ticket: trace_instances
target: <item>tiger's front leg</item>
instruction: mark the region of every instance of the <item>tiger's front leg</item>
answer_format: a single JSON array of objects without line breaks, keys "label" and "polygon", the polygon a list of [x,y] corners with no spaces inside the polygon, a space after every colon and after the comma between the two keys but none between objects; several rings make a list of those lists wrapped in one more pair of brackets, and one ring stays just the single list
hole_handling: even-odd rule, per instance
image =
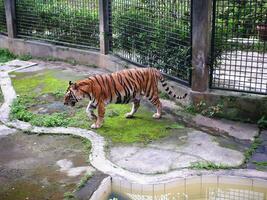
[{"label": "tiger's front leg", "polygon": [[96,109],[96,106],[93,105],[92,101],[90,101],[86,109],[86,112],[90,120],[96,121],[97,119],[97,117],[94,113],[94,109]]},{"label": "tiger's front leg", "polygon": [[104,102],[100,101],[102,102],[99,102],[97,107],[98,113],[97,119],[95,123],[91,125],[91,128],[96,129],[101,127],[103,123],[104,119],[105,111],[105,106]]}]

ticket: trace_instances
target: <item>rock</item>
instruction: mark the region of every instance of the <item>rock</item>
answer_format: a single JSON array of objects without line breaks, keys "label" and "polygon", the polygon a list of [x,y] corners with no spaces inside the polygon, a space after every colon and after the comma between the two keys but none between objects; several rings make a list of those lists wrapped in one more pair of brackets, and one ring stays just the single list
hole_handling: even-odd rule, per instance
[{"label": "rock", "polygon": [[251,161],[260,162],[267,162],[267,154],[265,153],[256,153],[252,155]]},{"label": "rock", "polygon": [[248,140],[253,141],[255,136],[259,135],[259,130],[257,126],[258,125],[239,122],[231,121],[223,119],[214,119],[202,116],[203,115],[198,115],[193,118],[194,123],[198,126],[202,127],[205,130],[211,131],[212,133],[220,135],[220,134],[227,135],[231,136],[240,140]]}]

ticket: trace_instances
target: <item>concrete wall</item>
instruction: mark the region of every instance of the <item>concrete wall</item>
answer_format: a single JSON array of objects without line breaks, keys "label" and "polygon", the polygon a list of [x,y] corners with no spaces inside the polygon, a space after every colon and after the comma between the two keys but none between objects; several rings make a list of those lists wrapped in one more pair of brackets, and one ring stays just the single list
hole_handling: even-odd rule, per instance
[{"label": "concrete wall", "polygon": [[111,191],[111,178],[110,176],[104,179],[103,180],[96,191],[93,193],[90,199],[91,200],[107,200],[109,195],[110,195]]}]

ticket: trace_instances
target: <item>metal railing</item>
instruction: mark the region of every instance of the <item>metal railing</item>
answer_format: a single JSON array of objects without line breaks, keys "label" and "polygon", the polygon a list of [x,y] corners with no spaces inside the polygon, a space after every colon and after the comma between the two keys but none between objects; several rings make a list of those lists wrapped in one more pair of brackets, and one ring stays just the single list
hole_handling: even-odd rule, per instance
[{"label": "metal railing", "polygon": [[99,15],[98,0],[22,0],[16,0],[17,36],[25,38],[29,38],[43,40],[65,45],[70,45],[88,48],[99,48]]},{"label": "metal railing", "polygon": [[151,1],[135,0],[113,0],[110,9],[112,12],[110,22],[110,28],[112,31],[112,51],[115,55],[134,63],[143,66],[152,66],[158,68],[164,73],[173,77],[177,80],[189,86],[190,78],[191,56],[191,0],[185,0],[164,1],[158,0]]},{"label": "metal railing", "polygon": [[253,93],[267,94],[267,2],[260,0],[248,0],[244,1],[228,0],[214,0],[213,19],[213,34],[211,52],[212,52],[211,57],[211,80],[210,84],[211,88],[224,89],[234,91],[250,92]]},{"label": "metal railing", "polygon": [[0,0],[0,33],[5,33],[5,34],[7,33],[6,18],[5,13],[4,0]]}]

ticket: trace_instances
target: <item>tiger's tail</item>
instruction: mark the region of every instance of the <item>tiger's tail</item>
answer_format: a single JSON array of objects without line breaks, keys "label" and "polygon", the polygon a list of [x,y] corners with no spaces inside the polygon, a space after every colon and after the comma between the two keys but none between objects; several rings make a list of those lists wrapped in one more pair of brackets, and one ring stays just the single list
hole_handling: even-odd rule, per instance
[{"label": "tiger's tail", "polygon": [[158,77],[166,93],[170,96],[176,99],[182,99],[186,98],[187,94],[186,92],[183,96],[180,96],[176,95],[174,91],[172,89],[168,84],[161,73],[158,71]]}]

